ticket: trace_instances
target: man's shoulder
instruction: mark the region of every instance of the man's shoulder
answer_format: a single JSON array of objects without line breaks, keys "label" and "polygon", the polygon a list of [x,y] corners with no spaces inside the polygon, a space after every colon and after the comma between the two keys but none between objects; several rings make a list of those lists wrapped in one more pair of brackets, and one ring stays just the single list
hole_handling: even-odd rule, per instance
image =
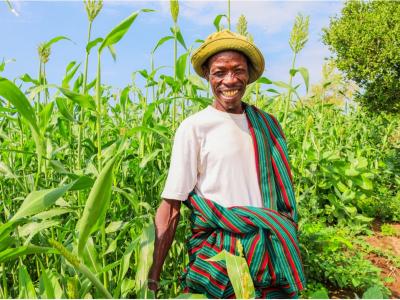
[{"label": "man's shoulder", "polygon": [[281,135],[285,138],[285,137],[282,126],[281,125],[277,117],[276,117],[272,114],[266,111],[261,109],[254,106],[253,107],[257,113],[262,115],[265,117],[263,118],[271,127],[271,125],[277,129]]},{"label": "man's shoulder", "polygon": [[208,120],[209,116],[209,107],[207,107],[191,115],[183,120],[179,126],[178,130],[188,130],[198,128],[204,123],[204,121]]}]

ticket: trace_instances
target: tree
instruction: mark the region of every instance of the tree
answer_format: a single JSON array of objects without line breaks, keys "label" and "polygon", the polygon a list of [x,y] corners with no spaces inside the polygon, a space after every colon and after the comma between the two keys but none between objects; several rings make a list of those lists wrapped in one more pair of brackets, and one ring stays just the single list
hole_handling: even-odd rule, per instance
[{"label": "tree", "polygon": [[359,88],[354,81],[344,78],[343,73],[339,72],[334,61],[333,60],[329,60],[325,62],[322,68],[322,78],[320,82],[311,86],[311,97],[307,97],[307,103],[312,104],[320,103],[321,101],[325,103],[330,103],[342,108],[347,112],[348,100],[353,98],[354,94],[359,90]]},{"label": "tree", "polygon": [[335,55],[334,59],[339,70],[343,71],[348,79],[354,80],[361,88],[355,99],[369,110],[400,113],[400,1],[380,1],[374,0],[370,1],[350,0],[345,3],[340,15],[331,19],[329,27],[323,29],[323,41]]}]

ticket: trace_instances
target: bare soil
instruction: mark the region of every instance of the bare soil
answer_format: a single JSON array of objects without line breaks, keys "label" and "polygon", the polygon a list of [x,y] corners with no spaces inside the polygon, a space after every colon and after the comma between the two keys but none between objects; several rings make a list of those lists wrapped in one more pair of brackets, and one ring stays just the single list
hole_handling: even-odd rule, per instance
[{"label": "bare soil", "polygon": [[[366,242],[375,248],[377,248],[389,253],[397,257],[400,257],[400,224],[392,224],[393,228],[397,231],[397,236],[385,236],[381,234],[380,227],[383,223],[377,222],[373,225],[374,235],[370,237],[366,238]],[[396,267],[393,262],[386,258],[373,253],[369,253],[367,257],[371,262],[382,270],[381,275],[383,279],[388,278],[388,277],[392,278],[391,282],[384,284],[392,291],[392,298],[400,298],[400,268]]]}]

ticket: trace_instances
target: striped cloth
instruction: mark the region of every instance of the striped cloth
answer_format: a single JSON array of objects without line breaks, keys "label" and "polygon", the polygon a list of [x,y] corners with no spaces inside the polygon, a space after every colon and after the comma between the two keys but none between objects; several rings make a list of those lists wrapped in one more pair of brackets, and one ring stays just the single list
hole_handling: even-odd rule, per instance
[{"label": "striped cloth", "polygon": [[243,246],[243,252],[249,267],[256,291],[256,298],[296,298],[298,294],[305,286],[305,279],[298,245],[297,232],[297,212],[285,138],[280,126],[274,117],[250,105],[245,105],[245,110],[253,143],[259,184],[263,200],[264,208],[246,206],[224,207],[208,199],[204,199],[192,192],[185,203],[192,210],[190,219],[192,233],[188,240],[189,263],[181,277],[181,284],[185,292],[206,294],[209,298],[235,298],[234,292],[227,273],[224,261],[213,262],[205,260],[224,250],[237,255],[235,247],[238,239]]}]

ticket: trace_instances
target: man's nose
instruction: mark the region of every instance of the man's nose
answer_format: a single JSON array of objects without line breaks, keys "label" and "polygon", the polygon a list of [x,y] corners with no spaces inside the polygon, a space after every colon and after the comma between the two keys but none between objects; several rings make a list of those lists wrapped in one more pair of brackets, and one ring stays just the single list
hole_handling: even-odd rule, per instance
[{"label": "man's nose", "polygon": [[234,73],[236,72],[227,72],[224,78],[224,82],[225,84],[229,84],[236,83],[238,79],[236,74]]}]

